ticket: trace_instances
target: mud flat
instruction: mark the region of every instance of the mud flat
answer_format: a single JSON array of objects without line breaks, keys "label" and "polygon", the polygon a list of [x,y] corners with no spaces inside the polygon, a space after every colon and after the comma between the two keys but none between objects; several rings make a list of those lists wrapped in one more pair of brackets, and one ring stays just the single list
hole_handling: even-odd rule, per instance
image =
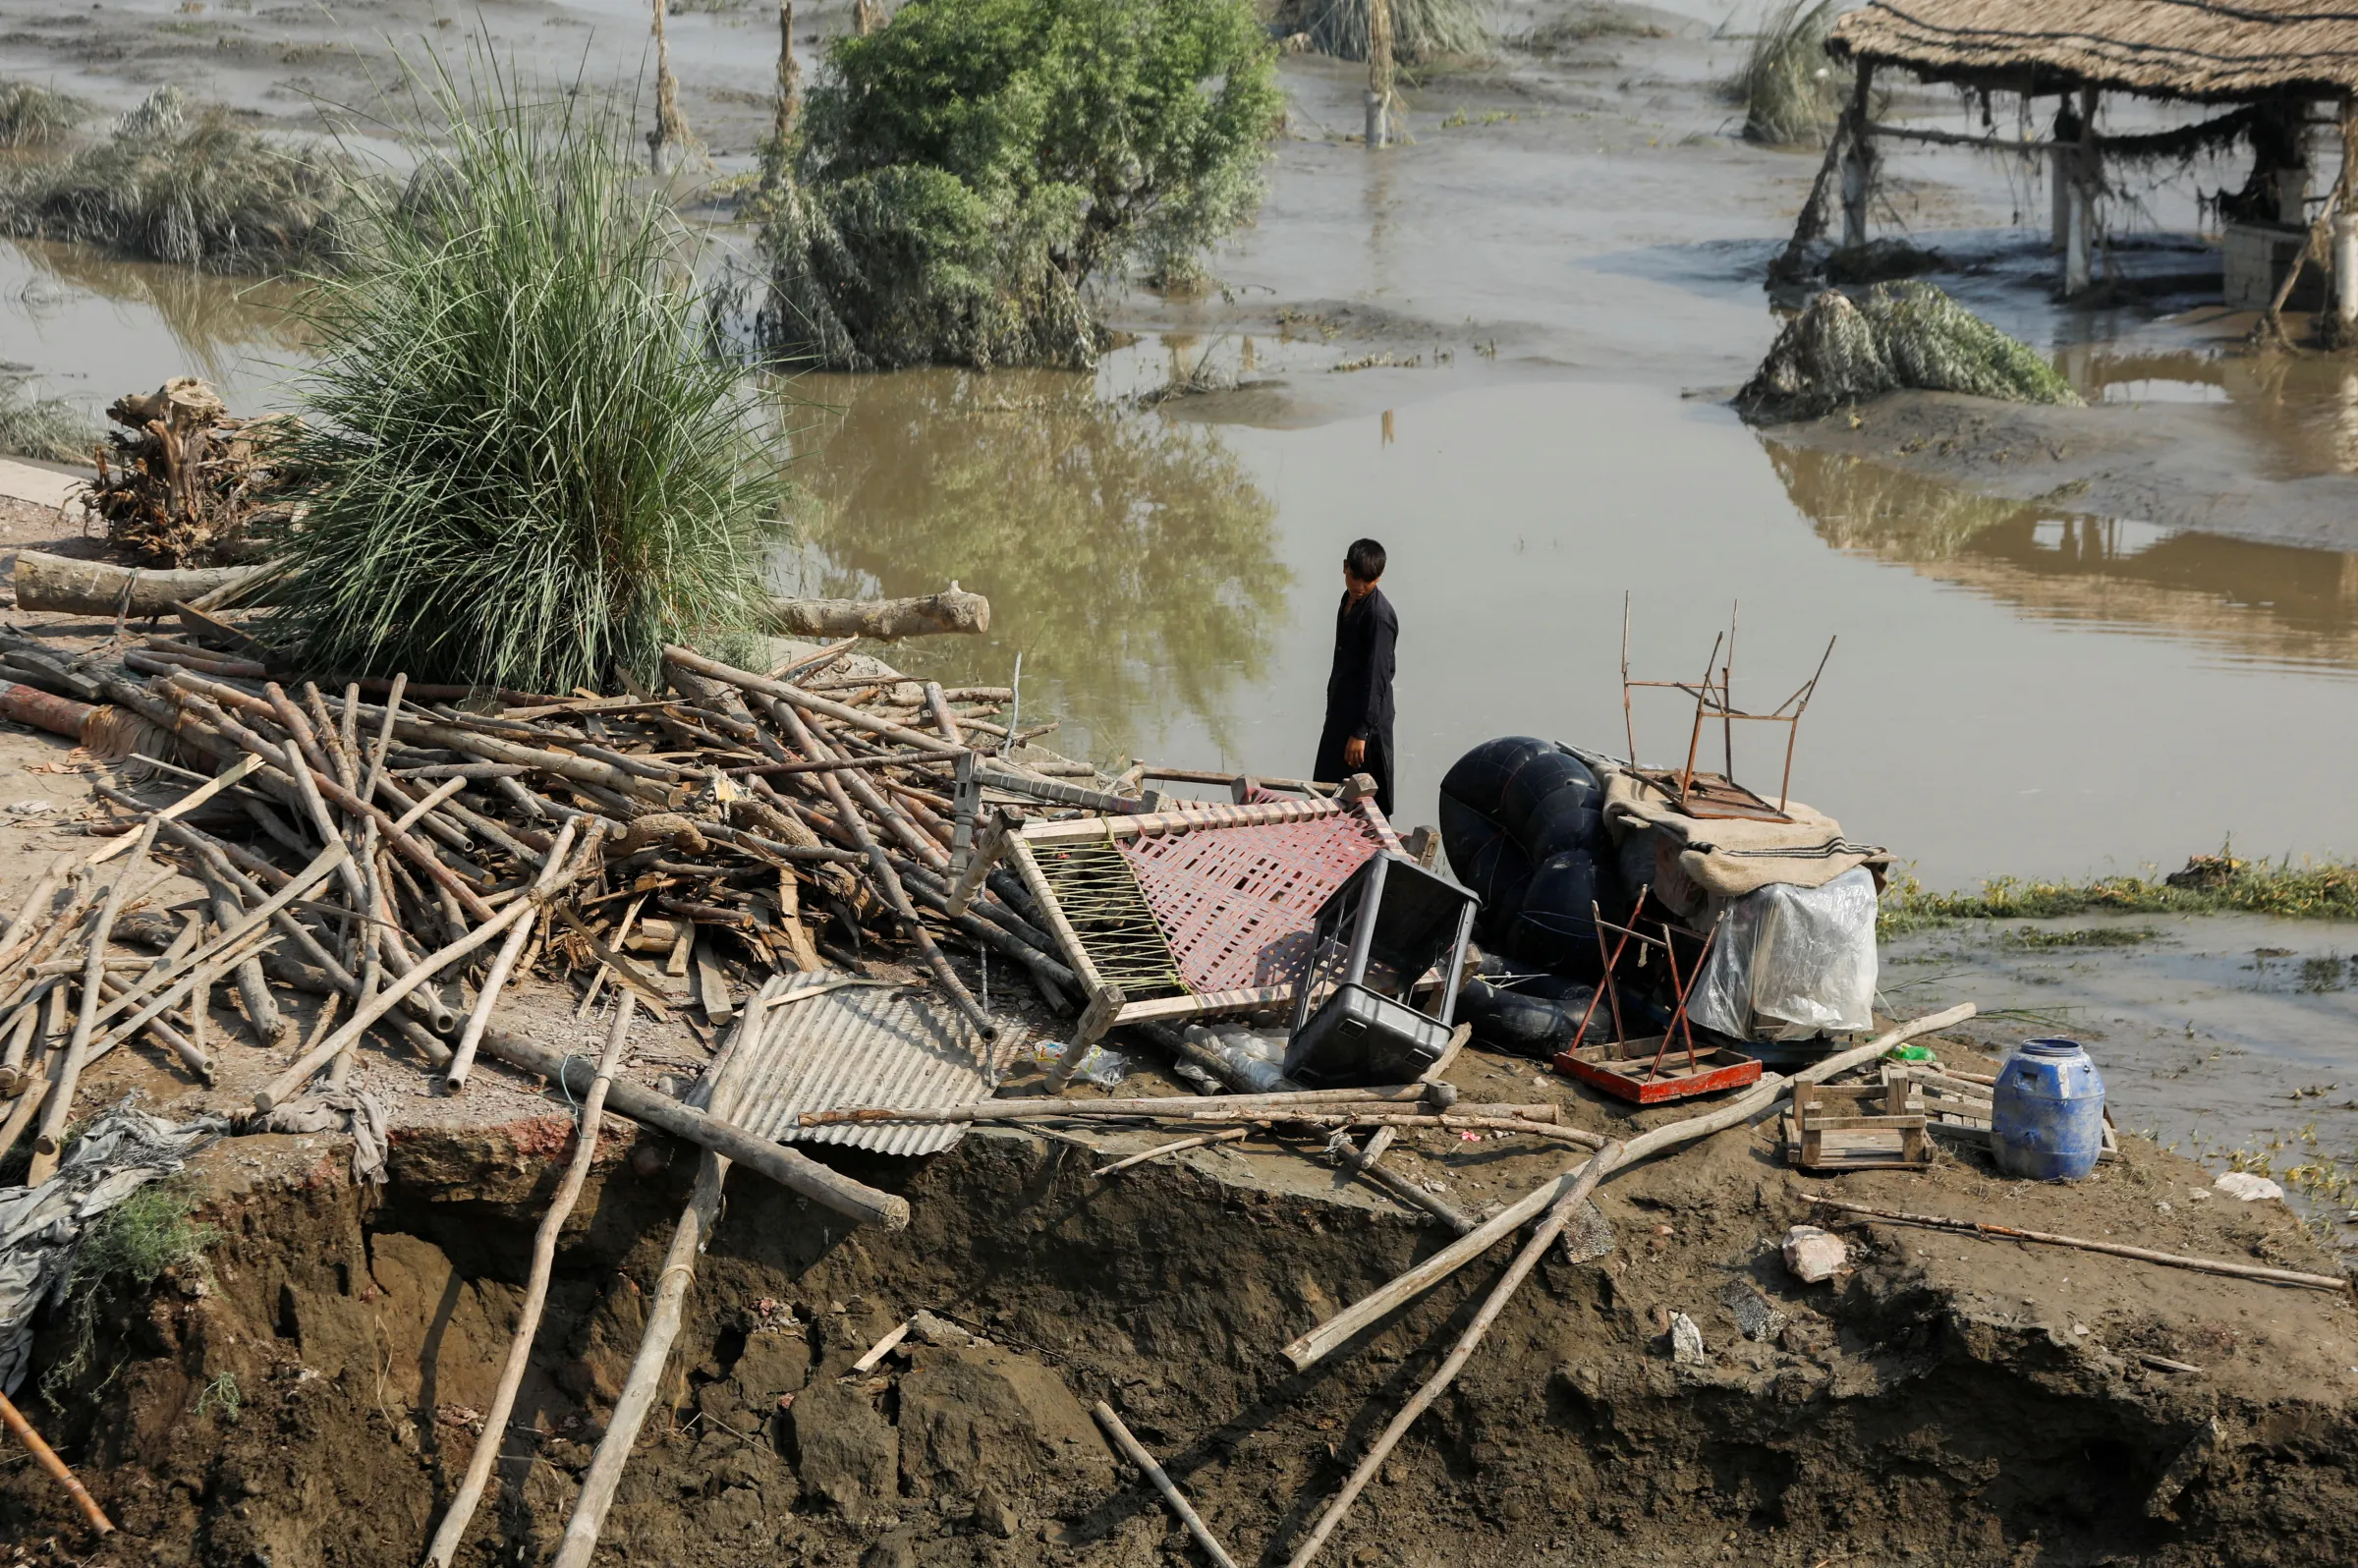
[{"label": "mud flat", "polygon": [[[1545,1261],[1451,1392],[1389,1462],[1325,1560],[1413,1564],[1943,1562],[2346,1563],[2358,1555],[2351,1396],[2358,1388],[2358,1313],[2346,1297],[1913,1229],[1846,1227],[1853,1266],[1817,1287],[1786,1273],[1774,1242],[1822,1195],[2313,1270],[2322,1260],[2282,1205],[2212,1196],[2208,1172],[2135,1139],[2089,1183],[2055,1189],[2000,1180],[1970,1154],[1923,1172],[1809,1178],[1787,1170],[1766,1123],[1630,1171],[1599,1195],[1614,1247],[1593,1262]],[[743,1177],[699,1272],[671,1382],[606,1530],[620,1561],[1123,1564],[1197,1559],[1150,1492],[1114,1461],[1085,1411],[1105,1398],[1163,1461],[1242,1562],[1278,1560],[1491,1282],[1479,1266],[1306,1375],[1288,1374],[1276,1347],[1439,1245],[1433,1230],[1294,1148],[1259,1141],[1095,1181],[1092,1154],[1021,1132],[981,1129],[923,1162],[823,1150],[847,1172],[906,1194],[917,1216],[906,1233],[843,1233],[824,1213]],[[487,1127],[400,1131],[383,1192],[355,1191],[337,1141],[254,1137],[216,1145],[189,1175],[219,1237],[206,1269],[116,1312],[88,1376],[48,1419],[124,1533],[100,1558],[172,1564],[413,1564],[466,1455],[503,1355],[529,1243],[571,1120],[552,1096],[544,1112]],[[692,1162],[619,1136],[605,1146],[560,1255],[557,1286],[497,1484],[461,1560],[535,1561],[553,1545],[631,1350]],[[1451,1136],[1403,1139],[1402,1167],[1471,1207],[1527,1190],[1563,1156]],[[0,1531],[62,1563],[76,1538],[63,1497],[30,1466],[0,1478]],[[1592,1128],[1629,1120],[1519,1063],[1466,1058],[1450,1075],[1470,1096],[1546,1094]],[[911,1346],[861,1378],[847,1369],[886,1329],[923,1307],[981,1338]],[[1674,1363],[1665,1329],[1674,1311],[1702,1327],[1704,1362]]]}]

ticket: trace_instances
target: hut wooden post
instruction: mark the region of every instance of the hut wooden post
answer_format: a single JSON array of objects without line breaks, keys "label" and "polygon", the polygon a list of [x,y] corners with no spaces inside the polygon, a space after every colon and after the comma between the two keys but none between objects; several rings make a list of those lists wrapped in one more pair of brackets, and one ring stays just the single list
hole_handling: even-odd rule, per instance
[{"label": "hut wooden post", "polygon": [[1870,107],[1873,62],[1862,58],[1857,64],[1850,110],[1848,146],[1842,170],[1842,248],[1846,250],[1864,245],[1868,239],[1868,214],[1876,158],[1870,124]]},{"label": "hut wooden post", "polygon": [[2049,149],[2050,184],[2050,251],[2058,255],[2068,249],[2071,219],[2072,165],[2077,150],[2061,134],[2069,117],[2069,97],[2066,93],[2058,113],[2055,136]]},{"label": "hut wooden post", "polygon": [[2344,199],[2333,220],[2332,255],[2331,260],[2337,320],[2342,344],[2349,344],[2358,333],[2358,214],[2353,213],[2351,196],[2358,193],[2358,95],[2344,94],[2340,104],[2341,162],[2338,188]]},{"label": "hut wooden post", "polygon": [[1368,0],[1368,84],[1365,95],[1366,122],[1365,142],[1371,149],[1388,144],[1388,130],[1394,75],[1392,19],[1389,0]]},{"label": "hut wooden post", "polygon": [[2080,91],[2080,140],[2071,157],[2063,293],[2068,297],[2084,293],[2093,284],[2094,195],[2101,178],[2100,160],[2094,124],[2098,101],[2097,88],[2083,87]]}]

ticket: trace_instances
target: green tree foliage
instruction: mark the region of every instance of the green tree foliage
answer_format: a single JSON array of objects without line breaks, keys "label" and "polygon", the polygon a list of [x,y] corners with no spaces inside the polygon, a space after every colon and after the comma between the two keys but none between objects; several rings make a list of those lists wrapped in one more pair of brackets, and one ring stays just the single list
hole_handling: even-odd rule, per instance
[{"label": "green tree foliage", "polygon": [[1163,279],[1193,275],[1205,249],[1252,217],[1262,195],[1262,151],[1282,111],[1272,47],[1248,0],[910,0],[883,29],[834,44],[827,79],[808,97],[797,186],[777,197],[767,233],[773,283],[761,329],[773,351],[834,366],[861,368],[924,363],[1088,364],[1101,334],[1080,292],[1087,283],[1142,263]]},{"label": "green tree foliage", "polygon": [[492,77],[468,95],[446,81],[434,107],[449,126],[445,146],[397,198],[369,196],[366,234],[306,309],[320,345],[302,389],[309,415],[290,460],[316,487],[310,506],[273,544],[294,570],[272,629],[307,666],[559,692],[612,681],[617,666],[652,679],[664,643],[725,635],[760,619],[762,551],[783,504],[777,462],[736,366],[710,352],[690,266],[691,243],[661,196],[637,181],[626,150],[629,126],[579,95]]}]

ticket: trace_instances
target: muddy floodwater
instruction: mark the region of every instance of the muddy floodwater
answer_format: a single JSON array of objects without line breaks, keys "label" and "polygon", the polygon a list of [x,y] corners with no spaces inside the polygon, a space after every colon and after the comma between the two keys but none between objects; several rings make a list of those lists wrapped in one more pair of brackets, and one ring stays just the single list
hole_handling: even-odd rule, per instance
[{"label": "muddy floodwater", "polygon": [[[2104,265],[2146,292],[2136,307],[2074,310],[2051,304],[2038,171],[1957,152],[1907,153],[1877,221],[1942,250],[1944,287],[2052,354],[2108,426],[2045,443],[2044,462],[2110,453],[2105,473],[2019,493],[2023,463],[1937,432],[1746,429],[1724,405],[1778,328],[1760,277],[1818,163],[1815,151],[1745,146],[1718,87],[1746,45],[1715,5],[1502,7],[1494,61],[1410,76],[1404,144],[1376,157],[1354,143],[1361,76],[1342,62],[1287,58],[1288,116],[1262,217],[1212,258],[1219,288],[1196,301],[1116,292],[1107,309],[1129,337],[1095,376],[929,371],[782,382],[799,500],[779,581],[814,592],[926,592],[953,579],[994,600],[988,638],[911,645],[909,663],[965,679],[1005,680],[1021,652],[1026,716],[1062,720],[1055,744],[1090,756],[1297,775],[1311,766],[1343,546],[1371,533],[1390,547],[1400,643],[1400,815],[1428,821],[1441,772],[1479,740],[1529,731],[1617,753],[1627,745],[1618,671],[1625,594],[1635,676],[1691,680],[1734,614],[1738,699],[1773,708],[1836,643],[1792,756],[1791,791],[1908,860],[1928,884],[2171,867],[2229,838],[2243,856],[2346,854],[2358,735],[2358,374],[2336,359],[2253,358],[2216,308],[2218,256],[2194,239],[2196,195],[2233,172],[2202,163],[2162,173],[2117,214]],[[64,14],[0,0],[16,68],[120,108],[165,79],[297,135],[318,135],[337,104],[371,103],[395,53],[479,36],[627,92],[646,48],[640,12],[615,0],[494,10],[472,22],[406,0],[358,23],[329,11],[111,7]],[[176,373],[204,373],[242,410],[284,406],[306,343],[286,286],[195,276],[48,246],[0,247],[0,357],[89,408]],[[685,106],[721,173],[744,168],[765,124],[774,23],[762,7],[682,7],[670,26]],[[1685,756],[1692,710],[1660,691],[1640,699],[1632,728],[1648,761]],[[1735,772],[1773,794],[1785,767],[1780,732],[1738,734]],[[1889,112],[1962,129],[1957,100],[1919,92]],[[826,6],[797,25],[808,70],[845,18]],[[747,241],[710,210],[721,245]]]}]

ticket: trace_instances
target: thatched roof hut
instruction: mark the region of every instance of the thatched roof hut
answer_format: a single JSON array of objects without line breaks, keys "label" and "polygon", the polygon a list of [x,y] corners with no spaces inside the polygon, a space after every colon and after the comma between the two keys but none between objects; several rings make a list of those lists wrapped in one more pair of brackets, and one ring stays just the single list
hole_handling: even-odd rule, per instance
[{"label": "thatched roof hut", "polygon": [[[2311,281],[2330,273],[2344,327],[2358,328],[2358,0],[1870,0],[1838,21],[1825,45],[1830,56],[1855,64],[1859,81],[1796,234],[1796,247],[1825,224],[1824,205],[1838,168],[1844,245],[1862,245],[1880,144],[1895,140],[1969,145],[2050,160],[2055,248],[2064,253],[2063,292],[2075,296],[2092,286],[2106,165],[2125,159],[2176,157],[2244,140],[2254,155],[2251,181],[2220,199],[2228,303],[2264,307],[2271,321],[2284,308],[2308,261]],[[1970,136],[1870,120],[1867,83],[1879,69],[1900,69],[1922,81],[2058,100],[2051,134],[2037,140]],[[2102,92],[2234,107],[2195,125],[2156,134],[2116,138],[2099,135],[2095,117]],[[2344,141],[2336,180],[2321,204],[2311,182],[2310,134],[2320,99],[2341,117]]]},{"label": "thatched roof hut", "polygon": [[2197,101],[2249,101],[2266,97],[2333,98],[2358,91],[2358,4],[2327,0],[1874,0],[1840,19],[1829,39],[1828,51],[1840,57],[1904,67],[1921,79],[2037,94],[2088,87]]}]

